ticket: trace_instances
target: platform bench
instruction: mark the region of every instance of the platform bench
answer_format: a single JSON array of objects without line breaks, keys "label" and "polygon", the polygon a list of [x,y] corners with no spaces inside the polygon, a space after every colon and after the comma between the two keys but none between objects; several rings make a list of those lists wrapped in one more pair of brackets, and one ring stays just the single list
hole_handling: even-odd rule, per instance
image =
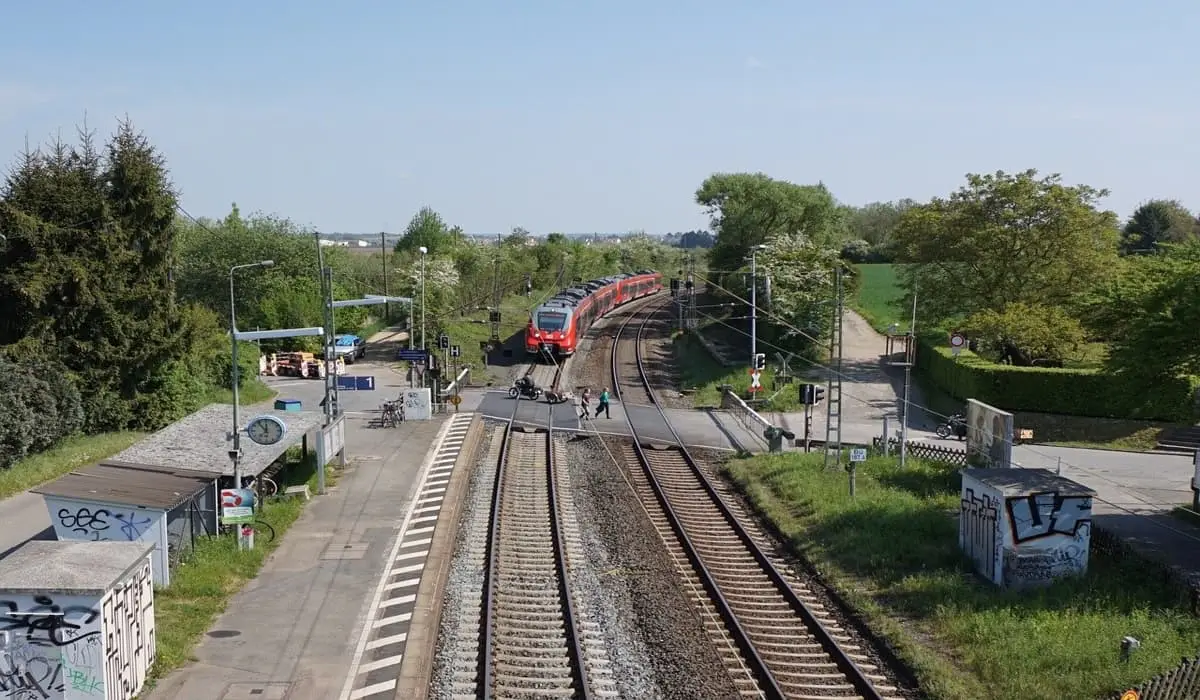
[{"label": "platform bench", "polygon": [[286,497],[302,495],[305,501],[310,500],[311,496],[310,490],[307,484],[291,486],[285,489],[283,495]]}]

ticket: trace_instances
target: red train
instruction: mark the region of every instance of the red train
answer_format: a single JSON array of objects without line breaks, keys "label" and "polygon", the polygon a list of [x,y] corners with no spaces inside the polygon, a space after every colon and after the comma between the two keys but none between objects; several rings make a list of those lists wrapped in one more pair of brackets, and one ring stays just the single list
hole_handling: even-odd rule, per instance
[{"label": "red train", "polygon": [[525,345],[527,354],[541,356],[547,354],[569,358],[576,351],[578,342],[594,322],[615,307],[660,292],[662,288],[662,274],[651,270],[642,270],[634,273],[623,273],[591,281],[566,289],[534,309],[527,328]]}]

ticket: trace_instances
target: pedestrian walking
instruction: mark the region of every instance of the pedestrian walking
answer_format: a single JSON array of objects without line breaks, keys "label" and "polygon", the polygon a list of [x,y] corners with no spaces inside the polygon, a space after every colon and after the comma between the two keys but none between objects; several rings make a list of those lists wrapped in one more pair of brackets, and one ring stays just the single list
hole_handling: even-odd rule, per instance
[{"label": "pedestrian walking", "polygon": [[604,388],[599,397],[598,406],[595,415],[598,418],[602,411],[604,413],[606,418],[611,418],[609,411],[609,392],[608,387]]},{"label": "pedestrian walking", "polygon": [[591,396],[590,389],[585,388],[580,397],[580,412],[579,416],[581,419],[590,418],[590,404]]}]

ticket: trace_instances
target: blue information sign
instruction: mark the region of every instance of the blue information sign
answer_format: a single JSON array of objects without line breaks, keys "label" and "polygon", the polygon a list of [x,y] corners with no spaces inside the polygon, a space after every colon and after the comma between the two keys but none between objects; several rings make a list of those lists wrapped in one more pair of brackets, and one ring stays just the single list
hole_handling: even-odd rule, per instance
[{"label": "blue information sign", "polygon": [[428,355],[428,351],[424,349],[401,349],[398,354],[398,358],[403,361],[421,362],[425,362]]}]

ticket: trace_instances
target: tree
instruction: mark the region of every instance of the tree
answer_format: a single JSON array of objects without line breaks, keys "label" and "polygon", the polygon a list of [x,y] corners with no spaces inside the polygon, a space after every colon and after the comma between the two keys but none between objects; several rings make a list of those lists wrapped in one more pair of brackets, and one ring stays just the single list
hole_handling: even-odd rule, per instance
[{"label": "tree", "polygon": [[819,341],[823,342],[828,334],[831,319],[829,303],[834,294],[834,277],[838,254],[836,250],[816,243],[807,237],[799,234],[782,234],[771,239],[766,250],[759,254],[757,261],[763,275],[771,278],[769,303],[772,317],[783,320],[787,324],[771,324],[779,328],[779,336],[790,340],[789,345],[811,354]]},{"label": "tree", "polygon": [[1032,306],[1019,301],[1007,305],[998,311],[987,309],[977,312],[964,321],[961,327],[978,345],[981,351],[1002,363],[1020,366],[1062,366],[1063,361],[1085,342],[1085,332],[1080,322],[1058,307]]},{"label": "tree", "polygon": [[417,253],[422,246],[426,247],[429,255],[440,255],[448,253],[457,238],[461,236],[461,228],[455,232],[450,229],[440,215],[431,208],[427,206],[422,208],[413,217],[395,247],[395,253]]},{"label": "tree", "polygon": [[866,241],[873,247],[887,247],[891,242],[893,234],[905,211],[917,205],[910,199],[903,199],[896,202],[874,202],[861,207],[849,207],[846,224],[849,238]]},{"label": "tree", "polygon": [[1151,200],[1140,205],[1134,212],[1124,227],[1121,242],[1121,253],[1128,254],[1154,252],[1157,246],[1164,243],[1179,243],[1200,238],[1200,224],[1192,213],[1177,200]]},{"label": "tree", "polygon": [[15,310],[0,326],[0,345],[23,344],[22,352],[53,353],[68,366],[88,389],[84,397],[88,431],[157,427],[162,417],[145,410],[138,401],[162,388],[167,368],[185,353],[184,332],[174,295],[170,272],[174,262],[174,214],[177,199],[161,156],[127,120],[120,125],[102,153],[95,146],[92,132],[81,128],[77,147],[55,142],[47,149],[25,153],[4,187],[0,209],[0,229],[8,238],[0,274],[0,305]]},{"label": "tree", "polygon": [[1166,245],[1165,254],[1147,258],[1129,274],[1108,300],[1109,316],[1122,319],[1110,345],[1108,364],[1109,370],[1145,377],[1149,384],[1156,378],[1200,373],[1200,344],[1197,340],[1200,323],[1200,242],[1195,241],[1182,245]]},{"label": "tree", "polygon": [[1034,307],[1060,307],[1074,302],[1082,292],[1105,279],[1116,263],[1117,221],[1114,213],[1098,209],[1098,201],[1108,193],[1086,186],[1064,186],[1058,174],[1039,178],[1035,169],[1016,174],[967,175],[967,185],[946,199],[938,198],[905,211],[894,234],[898,260],[914,264],[904,267],[903,275],[910,292],[917,284],[921,318],[937,323],[956,316],[988,310],[1000,313],[1011,304],[1022,303]]},{"label": "tree", "polygon": [[843,213],[823,184],[804,186],[773,179],[762,173],[717,173],[705,180],[696,193],[696,202],[705,208],[717,237],[709,257],[710,265],[717,270],[735,270],[741,267],[750,247],[776,237],[802,235],[817,245],[830,245],[843,234]]}]

